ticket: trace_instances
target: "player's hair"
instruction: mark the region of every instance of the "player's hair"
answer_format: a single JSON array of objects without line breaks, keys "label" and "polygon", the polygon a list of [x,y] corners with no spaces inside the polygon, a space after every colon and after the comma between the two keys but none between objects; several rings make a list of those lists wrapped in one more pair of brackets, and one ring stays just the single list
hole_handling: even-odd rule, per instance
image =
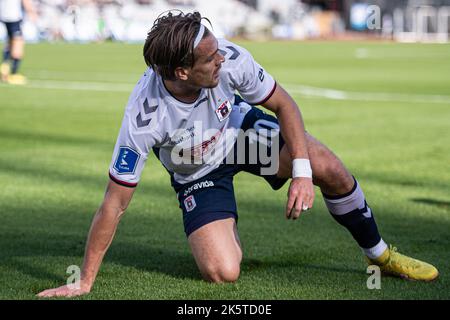
[{"label": "player's hair", "polygon": [[[152,67],[154,71],[161,75],[162,78],[168,80],[175,80],[175,69],[179,67],[193,67],[195,62],[194,49],[194,41],[200,29],[202,19],[206,20],[210,23],[208,19],[201,16],[200,12],[186,13],[177,10],[177,15],[171,11],[164,13],[157,18],[147,36],[143,50],[144,59],[147,65]],[[206,27],[202,39],[209,35],[209,31]]]}]

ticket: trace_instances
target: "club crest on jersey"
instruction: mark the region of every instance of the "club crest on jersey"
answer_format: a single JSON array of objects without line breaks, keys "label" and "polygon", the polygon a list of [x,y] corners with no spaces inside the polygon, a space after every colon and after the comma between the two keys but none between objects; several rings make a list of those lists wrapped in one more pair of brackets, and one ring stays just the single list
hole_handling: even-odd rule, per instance
[{"label": "club crest on jersey", "polygon": [[134,173],[140,156],[139,153],[129,147],[120,147],[119,150],[118,155],[115,162],[114,167],[118,174],[132,174]]},{"label": "club crest on jersey", "polygon": [[191,195],[184,200],[184,204],[187,212],[189,212],[193,210],[196,206],[196,202],[195,201],[194,196]]},{"label": "club crest on jersey", "polygon": [[227,100],[221,104],[215,111],[219,121],[222,121],[228,118],[232,110],[232,108],[231,103]]}]

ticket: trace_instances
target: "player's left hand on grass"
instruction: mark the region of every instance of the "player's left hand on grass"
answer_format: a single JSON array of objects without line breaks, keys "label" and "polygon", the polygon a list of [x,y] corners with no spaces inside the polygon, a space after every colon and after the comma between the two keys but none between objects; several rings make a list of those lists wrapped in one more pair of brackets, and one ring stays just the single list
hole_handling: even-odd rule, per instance
[{"label": "player's left hand on grass", "polygon": [[300,178],[293,178],[290,185],[288,193],[288,199],[286,209],[286,219],[297,219],[302,212],[312,208],[315,196],[314,191],[313,183],[311,178],[298,177]]}]

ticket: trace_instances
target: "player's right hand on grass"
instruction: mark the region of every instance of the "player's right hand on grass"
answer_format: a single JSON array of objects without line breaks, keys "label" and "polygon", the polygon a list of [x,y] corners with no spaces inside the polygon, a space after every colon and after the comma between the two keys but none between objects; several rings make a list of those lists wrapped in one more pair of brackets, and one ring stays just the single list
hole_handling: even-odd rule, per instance
[{"label": "player's right hand on grass", "polygon": [[36,295],[41,298],[60,297],[72,297],[84,295],[89,293],[91,289],[91,287],[92,286],[81,283],[80,285],[74,284],[64,285],[60,287],[51,289],[45,290]]}]

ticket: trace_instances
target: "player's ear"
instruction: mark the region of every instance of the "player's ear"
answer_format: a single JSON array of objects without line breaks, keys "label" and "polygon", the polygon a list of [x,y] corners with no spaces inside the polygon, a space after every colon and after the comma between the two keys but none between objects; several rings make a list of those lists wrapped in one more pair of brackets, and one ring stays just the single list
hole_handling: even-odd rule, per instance
[{"label": "player's ear", "polygon": [[184,81],[188,79],[189,72],[188,69],[183,68],[181,67],[177,67],[174,72],[175,72],[175,77],[180,80],[182,80]]}]

